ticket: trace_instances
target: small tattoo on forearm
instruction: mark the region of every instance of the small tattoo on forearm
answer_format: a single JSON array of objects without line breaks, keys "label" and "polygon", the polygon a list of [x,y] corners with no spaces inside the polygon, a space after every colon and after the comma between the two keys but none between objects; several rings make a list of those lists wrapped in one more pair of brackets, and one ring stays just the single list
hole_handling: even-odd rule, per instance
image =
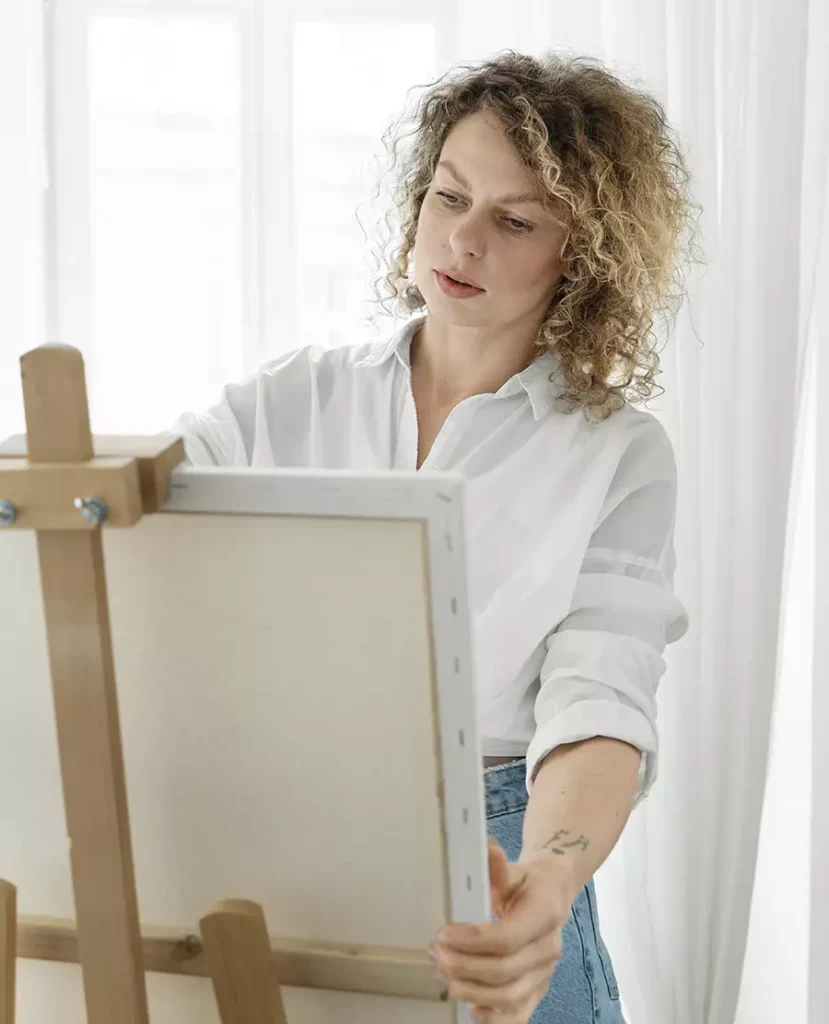
[{"label": "small tattoo on forearm", "polygon": [[543,845],[543,849],[548,849],[555,854],[564,855],[568,848],[581,847],[582,851],[586,851],[589,845],[589,839],[581,834],[577,839],[569,840],[565,840],[561,837],[568,836],[571,834],[568,830],[560,829]]}]

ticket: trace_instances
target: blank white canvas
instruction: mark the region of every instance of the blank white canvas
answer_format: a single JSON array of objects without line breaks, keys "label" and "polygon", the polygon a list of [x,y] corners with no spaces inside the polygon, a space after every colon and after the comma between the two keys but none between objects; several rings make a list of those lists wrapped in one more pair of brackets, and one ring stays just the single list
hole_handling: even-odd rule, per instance
[{"label": "blank white canvas", "polygon": [[[424,949],[445,921],[489,918],[481,754],[477,731],[464,564],[462,480],[443,474],[239,470],[181,468],[174,473],[166,509],[129,529],[104,528],[104,549],[141,923],[197,930],[199,917],[217,900],[240,896],[263,903],[272,936]],[[0,765],[1,788],[0,874],[18,886],[19,914],[75,918],[34,533],[9,529],[0,536]],[[465,1007],[394,997],[285,988],[287,1016],[298,1023],[447,1022],[466,1019]],[[79,966],[19,960],[18,1024],[85,1024]],[[219,1024],[210,979],[147,974],[152,1024]]]}]

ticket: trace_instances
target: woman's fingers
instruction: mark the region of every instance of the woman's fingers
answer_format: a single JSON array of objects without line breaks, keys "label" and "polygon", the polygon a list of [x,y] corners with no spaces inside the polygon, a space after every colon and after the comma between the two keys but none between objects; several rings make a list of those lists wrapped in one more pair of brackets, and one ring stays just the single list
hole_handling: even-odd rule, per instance
[{"label": "woman's fingers", "polygon": [[448,995],[450,999],[464,1001],[472,1006],[487,1007],[503,1013],[513,1013],[534,1000],[537,1004],[548,989],[554,966],[548,963],[546,967],[526,973],[519,978],[505,985],[493,986],[475,982],[450,979],[448,986]]},{"label": "woman's fingers", "polygon": [[560,959],[562,951],[562,936],[560,928],[542,936],[513,954],[506,956],[468,954],[447,948],[440,953],[436,961],[437,967],[450,982],[454,979],[463,981],[476,982],[491,986],[511,984],[523,975],[542,969],[551,970],[554,963]]}]

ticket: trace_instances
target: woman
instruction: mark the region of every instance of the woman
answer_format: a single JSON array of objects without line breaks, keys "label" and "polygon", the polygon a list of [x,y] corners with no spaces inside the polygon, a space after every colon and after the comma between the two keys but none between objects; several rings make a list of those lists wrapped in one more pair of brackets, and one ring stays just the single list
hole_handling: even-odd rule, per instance
[{"label": "woman", "polygon": [[646,796],[656,776],[655,690],[664,669],[663,650],[687,630],[685,610],[672,594],[676,469],[671,443],[656,418],[631,404],[651,396],[659,367],[653,324],[674,315],[681,301],[679,268],[690,251],[690,210],[684,161],[657,102],[621,83],[594,61],[545,55],[541,60],[507,51],[484,63],[455,69],[433,84],[418,104],[411,145],[398,170],[399,237],[381,279],[386,296],[414,315],[389,340],[324,351],[305,346],[266,364],[248,380],[225,387],[221,402],[203,416],[185,414],[172,429],[184,435],[189,458],[198,463],[372,469],[440,469],[463,473],[467,482],[469,584],[483,744],[494,918],[477,926],[449,926],[430,947],[449,997],[470,1003],[479,1019],[514,1024],[616,1024],[623,1020],[613,967],[599,931],[593,875],[613,848],[633,807]]}]

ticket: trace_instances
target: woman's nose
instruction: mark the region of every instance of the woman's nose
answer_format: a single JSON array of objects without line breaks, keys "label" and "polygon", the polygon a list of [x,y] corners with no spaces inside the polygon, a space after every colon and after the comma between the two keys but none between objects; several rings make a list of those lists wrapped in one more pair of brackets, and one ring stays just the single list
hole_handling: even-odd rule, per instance
[{"label": "woman's nose", "polygon": [[465,253],[476,256],[482,256],[485,248],[485,230],[481,219],[467,213],[461,220],[455,223],[450,238],[450,242],[454,252]]}]

